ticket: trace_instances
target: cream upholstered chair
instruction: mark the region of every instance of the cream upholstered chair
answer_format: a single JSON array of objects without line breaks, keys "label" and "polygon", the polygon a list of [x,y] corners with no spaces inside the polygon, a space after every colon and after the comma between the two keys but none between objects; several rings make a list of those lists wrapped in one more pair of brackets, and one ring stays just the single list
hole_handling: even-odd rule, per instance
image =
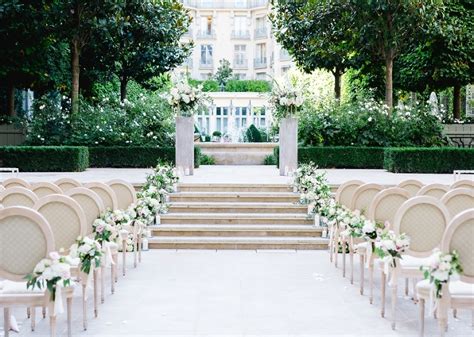
[{"label": "cream upholstered chair", "polygon": [[[399,187],[393,187],[391,188],[385,189],[376,194],[371,203],[367,215],[368,219],[376,223],[384,224],[387,222],[392,225],[396,213],[403,203],[410,199],[411,195],[409,191]],[[373,269],[375,256],[367,253],[372,252],[372,242],[363,242],[355,246],[356,251],[360,256],[360,280],[361,294],[363,294],[364,288],[364,263],[366,258],[368,259],[367,264],[369,272],[369,286],[370,292],[369,299],[370,303],[373,303]]]},{"label": "cream upholstered chair", "polygon": [[[0,208],[0,245],[1,249],[0,260],[0,278],[6,279],[0,293],[0,306],[4,307],[4,335],[9,337],[10,321],[10,307],[25,306],[32,309],[32,328],[34,331],[35,307],[52,306],[49,302],[49,294],[43,290],[35,289],[30,291],[26,287],[25,276],[33,271],[37,263],[48,255],[54,248],[53,234],[46,219],[35,210],[20,206]],[[71,336],[71,318],[72,288],[66,288],[64,292],[67,299],[68,335]],[[55,336],[56,328],[56,318],[54,310],[49,310],[51,329],[51,336]]]},{"label": "cream upholstered chair", "polygon": [[445,185],[439,184],[430,184],[425,186],[418,191],[417,196],[431,196],[440,199],[449,191],[449,187]]},{"label": "cream upholstered chair", "polygon": [[0,192],[0,203],[2,203],[4,207],[15,206],[19,206],[32,207],[38,199],[35,193],[30,190],[23,187],[12,187],[6,189],[2,192]]},{"label": "cream upholstered chair", "polygon": [[397,187],[403,188],[409,192],[411,196],[416,196],[418,192],[424,185],[423,183],[417,180],[409,179],[410,180],[401,181],[403,182],[399,183]]},{"label": "cream upholstered chair", "polygon": [[0,192],[4,191],[5,189],[6,188],[2,185],[0,185]]},{"label": "cream upholstered chair", "polygon": [[474,190],[474,181],[472,180],[465,179],[454,182],[450,187],[450,189],[465,188],[469,189]]},{"label": "cream upholstered chair", "polygon": [[[398,278],[409,278],[418,279],[423,277],[423,272],[419,269],[428,265],[430,257],[434,249],[440,247],[443,236],[450,221],[449,211],[440,200],[430,196],[419,196],[410,199],[403,204],[396,213],[394,220],[393,230],[398,235],[404,232],[410,239],[410,244],[406,252],[396,262],[396,268],[392,268],[390,281],[392,314],[392,328],[395,328],[395,318],[398,285],[397,284]],[[386,276],[382,271],[382,316],[384,316]]]},{"label": "cream upholstered chair", "polygon": [[[472,249],[472,239],[474,236],[474,207],[456,215],[451,221],[443,237],[441,247],[442,252],[447,253],[451,253],[455,250],[459,255],[460,261],[463,271],[459,281],[453,281],[443,287],[443,298],[439,300],[438,308],[440,329],[442,336],[446,329],[448,316],[447,313],[448,308],[456,309],[467,309],[474,310],[474,257]],[[432,289],[428,279],[418,282],[416,289],[419,298],[420,320],[420,336],[423,336],[424,331],[425,302],[431,300],[433,296],[431,293]]]},{"label": "cream upholstered chair", "polygon": [[117,197],[118,204],[118,208],[124,210],[128,208],[131,204],[137,202],[136,192],[133,186],[129,183],[123,180],[115,179],[117,180],[112,180],[107,183],[112,189],[115,193]]},{"label": "cream upholstered chair", "polygon": [[2,184],[5,188],[18,187],[23,187],[29,189],[31,189],[31,187],[30,183],[29,183],[23,179],[17,178],[8,178],[3,181]]},{"label": "cream upholstered chair", "polygon": [[63,192],[58,186],[52,183],[48,182],[39,182],[41,183],[36,183],[32,184],[31,190],[40,198],[51,194],[62,194]]},{"label": "cream upholstered chair", "polygon": [[77,187],[81,187],[82,185],[81,183],[74,179],[70,178],[62,178],[60,179],[55,181],[55,185],[56,185],[64,192],[68,191],[70,189]]},{"label": "cream upholstered chair", "polygon": [[474,189],[461,188],[457,188],[449,191],[441,198],[441,202],[445,204],[449,211],[451,216],[453,217],[467,209],[474,208]]},{"label": "cream upholstered chair", "polygon": [[103,202],[105,209],[113,210],[118,209],[118,200],[116,195],[113,189],[108,185],[104,183],[96,182],[92,182],[94,183],[88,183],[83,186],[89,189],[90,189],[99,195]]}]

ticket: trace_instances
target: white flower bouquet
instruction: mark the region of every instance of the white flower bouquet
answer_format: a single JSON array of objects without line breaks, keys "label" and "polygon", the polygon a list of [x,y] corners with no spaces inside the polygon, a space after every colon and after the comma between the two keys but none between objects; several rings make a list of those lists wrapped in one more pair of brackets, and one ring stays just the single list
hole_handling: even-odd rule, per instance
[{"label": "white flower bouquet", "polygon": [[102,217],[95,220],[93,224],[93,230],[95,235],[95,239],[100,243],[108,242],[112,242],[117,243],[119,240],[119,232],[117,227],[115,221],[112,220],[112,217],[106,215],[109,213],[105,213]]},{"label": "white flower bouquet", "polygon": [[393,231],[385,231],[380,237],[379,241],[375,242],[375,251],[376,255],[384,261],[388,265],[394,268],[397,268],[396,262],[396,258],[401,259],[403,254],[408,248],[410,244],[410,240],[408,236],[403,233],[397,236]]},{"label": "white flower bouquet", "polygon": [[442,291],[442,284],[444,284],[451,280],[455,280],[458,279],[463,270],[459,260],[459,255],[455,250],[451,254],[447,253],[443,253],[436,249],[431,257],[430,266],[421,269],[423,270],[425,279],[429,279],[430,283],[434,286],[436,298],[441,298],[442,296],[441,289]]},{"label": "white flower bouquet", "polygon": [[101,259],[103,255],[101,244],[98,240],[92,239],[86,236],[87,237],[79,237],[76,241],[76,243],[72,245],[70,249],[70,253],[71,257],[75,258],[79,258],[80,262],[80,270],[86,274],[89,274],[92,269],[100,267]]},{"label": "white flower bouquet", "polygon": [[192,116],[201,109],[205,108],[206,102],[210,101],[209,97],[202,92],[202,85],[197,86],[199,87],[194,87],[189,84],[187,80],[180,80],[174,84],[174,85],[166,96],[168,103],[176,113],[179,116],[184,116],[188,117]]},{"label": "white flower bouquet", "polygon": [[274,81],[272,90],[269,101],[273,108],[273,116],[278,120],[284,118],[293,117],[301,107],[304,103],[304,99],[302,91],[288,80],[283,83],[279,83]]}]

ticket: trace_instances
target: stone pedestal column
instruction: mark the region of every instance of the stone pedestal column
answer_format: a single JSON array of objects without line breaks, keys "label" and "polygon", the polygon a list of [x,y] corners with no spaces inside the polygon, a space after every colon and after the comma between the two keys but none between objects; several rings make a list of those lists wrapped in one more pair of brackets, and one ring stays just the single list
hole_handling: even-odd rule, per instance
[{"label": "stone pedestal column", "polygon": [[280,138],[279,149],[279,161],[280,175],[283,176],[288,175],[289,172],[296,170],[297,166],[297,138],[298,120],[295,118],[283,118],[280,123]]},{"label": "stone pedestal column", "polygon": [[176,144],[175,148],[176,152],[176,168],[189,175],[193,175],[194,167],[194,117],[176,117]]}]

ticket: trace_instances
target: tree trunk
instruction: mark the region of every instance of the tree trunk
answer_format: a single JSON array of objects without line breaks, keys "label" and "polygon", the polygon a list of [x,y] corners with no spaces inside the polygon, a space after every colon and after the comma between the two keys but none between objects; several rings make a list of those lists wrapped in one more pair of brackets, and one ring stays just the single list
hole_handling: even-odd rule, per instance
[{"label": "tree trunk", "polygon": [[386,57],[386,73],[385,94],[385,103],[389,108],[390,112],[392,110],[393,106],[393,59],[392,55],[390,55]]},{"label": "tree trunk", "polygon": [[456,119],[460,120],[461,118],[461,87],[460,85],[456,85],[454,86],[453,97],[453,118]]},{"label": "tree trunk", "polygon": [[79,88],[80,66],[79,61],[80,55],[80,51],[79,42],[77,39],[73,39],[71,47],[71,62],[72,72],[71,95],[71,99],[72,115],[77,114],[79,109]]},{"label": "tree trunk", "polygon": [[128,79],[126,76],[122,76],[120,82],[120,98],[122,102],[126,99],[127,95],[127,89]]},{"label": "tree trunk", "polygon": [[15,88],[13,82],[9,81],[8,83],[7,92],[7,115],[12,117],[16,115],[15,106]]},{"label": "tree trunk", "polygon": [[338,101],[340,101],[341,95],[341,72],[340,72],[336,70],[336,72],[334,72],[335,83],[334,84],[334,89],[335,99]]}]

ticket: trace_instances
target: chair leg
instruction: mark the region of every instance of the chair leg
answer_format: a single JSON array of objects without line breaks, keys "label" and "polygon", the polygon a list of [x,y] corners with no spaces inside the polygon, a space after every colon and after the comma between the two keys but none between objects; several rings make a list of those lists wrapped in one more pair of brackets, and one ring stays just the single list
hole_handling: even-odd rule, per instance
[{"label": "chair leg", "polygon": [[98,270],[96,269],[94,269],[93,274],[93,282],[94,282],[93,286],[94,300],[93,298],[94,306],[94,315],[96,319],[98,316]]},{"label": "chair leg", "polygon": [[116,264],[112,264],[111,267],[111,293],[114,294],[115,290],[115,272]]},{"label": "chair leg", "polygon": [[424,335],[425,314],[425,301],[422,297],[418,303],[419,307],[419,325],[420,323],[419,329],[420,337],[423,337]]},{"label": "chair leg", "polygon": [[393,284],[390,286],[391,290],[391,309],[392,317],[391,315],[392,322],[391,324],[392,330],[395,330],[396,324],[396,312],[397,296],[397,292],[398,288],[396,284]]},{"label": "chair leg", "polygon": [[457,316],[457,309],[453,309],[453,318],[455,318],[456,320]]},{"label": "chair leg", "polygon": [[87,330],[87,312],[86,293],[86,284],[82,284],[82,295],[83,313],[83,329],[86,330]]},{"label": "chair leg", "polygon": [[138,262],[138,238],[135,238],[133,246],[134,248],[134,268],[137,268]]},{"label": "chair leg", "polygon": [[334,262],[333,261],[333,242],[334,230],[332,226],[330,231],[329,238],[329,244],[328,248],[329,248],[330,259],[330,263]]},{"label": "chair leg", "polygon": [[142,240],[141,235],[139,235],[138,240],[138,260],[140,264],[142,261]]},{"label": "chair leg", "polygon": [[46,317],[46,308],[44,305],[42,308],[42,314],[44,320]]},{"label": "chair leg", "polygon": [[10,335],[10,308],[6,308],[5,306],[4,311],[4,335],[5,337],[9,337]]},{"label": "chair leg", "polygon": [[408,296],[409,294],[409,279],[407,278],[405,278],[405,291],[404,289],[405,296]]},{"label": "chair leg", "polygon": [[101,293],[101,303],[103,304],[105,301],[105,266],[101,266],[100,271],[101,290],[100,295]]},{"label": "chair leg", "polygon": [[36,308],[34,307],[32,307],[27,309],[30,309],[31,317],[30,315],[31,319],[31,331],[35,331],[36,317]]},{"label": "chair leg", "polygon": [[374,272],[374,267],[372,257],[370,262],[369,260],[369,269],[368,267],[369,275],[369,296],[369,300],[370,304],[373,304],[373,290]]},{"label": "chair leg", "polygon": [[385,317],[385,311],[386,293],[386,276],[384,272],[382,270],[381,277],[381,316],[382,318]]},{"label": "chair leg", "polygon": [[126,274],[126,252],[127,248],[126,246],[126,242],[127,241],[123,240],[122,247],[122,268],[123,276],[127,275]]},{"label": "chair leg", "polygon": [[68,337],[72,337],[72,299],[73,298],[69,297],[66,299],[67,305],[67,327]]},{"label": "chair leg", "polygon": [[50,315],[50,335],[51,337],[55,337],[56,335],[56,316],[54,315]]},{"label": "chair leg", "polygon": [[360,294],[363,295],[364,293],[364,255],[360,255]]},{"label": "chair leg", "polygon": [[346,275],[346,242],[344,239],[342,242],[342,261],[343,267],[342,265],[343,271],[342,277],[343,275],[344,279]]},{"label": "chair leg", "polygon": [[114,263],[115,261],[114,270],[114,280],[116,284],[118,281],[118,261],[119,257],[118,256],[118,251],[117,254],[114,255]]},{"label": "chair leg", "polygon": [[350,252],[350,283],[353,284],[354,278],[353,274],[354,268],[354,253],[351,247]]},{"label": "chair leg", "polygon": [[31,309],[29,306],[27,309],[27,318],[29,319],[31,316]]}]

